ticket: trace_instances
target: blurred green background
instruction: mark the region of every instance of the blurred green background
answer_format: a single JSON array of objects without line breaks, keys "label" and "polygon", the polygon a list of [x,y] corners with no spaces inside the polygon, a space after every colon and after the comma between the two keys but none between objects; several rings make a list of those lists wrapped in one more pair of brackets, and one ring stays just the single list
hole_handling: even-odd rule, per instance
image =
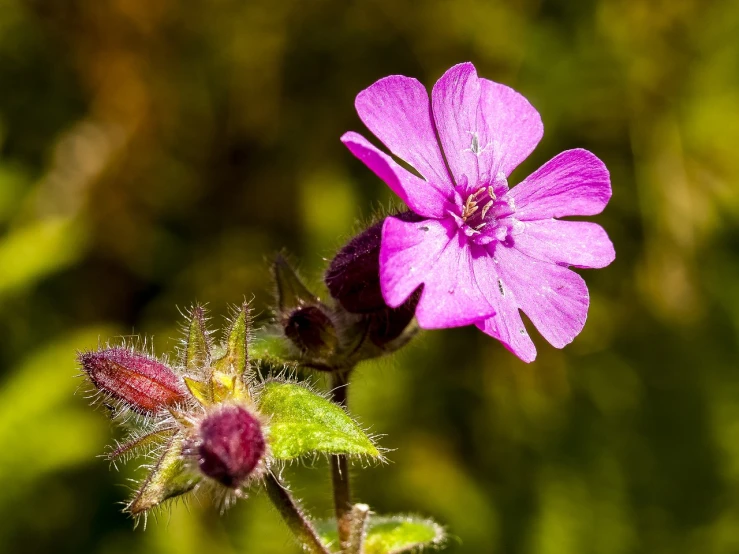
[{"label": "blurred green background", "polygon": [[[393,450],[390,465],[355,472],[356,495],[380,513],[417,512],[444,521],[453,537],[448,552],[526,554],[739,553],[739,2],[679,0],[516,1],[272,0],[0,0],[0,551],[10,553],[295,553],[277,513],[258,495],[220,516],[207,500],[174,505],[144,532],[119,512],[134,467],[115,473],[97,456],[114,436],[103,412],[91,410],[77,388],[75,352],[117,335],[145,334],[160,354],[175,347],[181,310],[196,300],[208,303],[218,322],[229,304],[253,297],[260,322],[268,322],[271,290],[267,268],[269,257],[284,246],[300,260],[302,272],[318,281],[326,261],[362,220],[392,198],[386,187],[347,152],[338,139],[345,130],[364,130],[353,109],[354,95],[378,78],[398,73],[417,77],[430,87],[451,64],[471,60],[482,76],[508,84],[525,94],[542,114],[546,137],[510,182],[514,183],[565,148],[582,147],[593,150],[611,169],[614,197],[600,221],[616,243],[617,261],[605,270],[584,272],[593,299],[585,331],[562,352],[537,339],[539,359],[527,366],[473,327],[428,333],[396,357],[359,367],[351,395],[352,410]],[[294,466],[284,473],[307,508],[321,518],[331,515],[327,463],[318,460],[314,468]]]}]

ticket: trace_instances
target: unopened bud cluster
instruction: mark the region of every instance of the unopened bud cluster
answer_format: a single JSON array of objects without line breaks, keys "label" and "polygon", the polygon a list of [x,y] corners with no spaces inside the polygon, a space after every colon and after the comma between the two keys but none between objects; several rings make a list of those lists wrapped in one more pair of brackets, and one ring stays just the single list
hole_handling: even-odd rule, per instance
[{"label": "unopened bud cluster", "polygon": [[183,494],[206,483],[232,492],[248,485],[251,479],[258,477],[269,463],[269,451],[264,426],[264,420],[255,409],[248,386],[243,377],[248,365],[248,308],[244,305],[231,324],[220,357],[213,359],[209,337],[202,308],[193,309],[187,340],[179,363],[173,366],[162,362],[150,355],[127,347],[113,347],[79,354],[79,360],[84,373],[98,392],[102,403],[113,407],[115,416],[130,414],[134,416],[129,422],[137,428],[127,441],[113,449],[108,457],[113,461],[141,450],[157,453],[158,457],[127,509],[133,514],[139,514],[156,506],[166,499]]},{"label": "unopened bud cluster", "polygon": [[[286,260],[280,255],[274,263],[273,272],[277,288],[278,320],[284,334],[298,354],[300,362],[309,367],[330,371],[350,368],[363,359],[373,358],[393,351],[404,345],[415,333],[413,322],[416,308],[421,291],[417,291],[401,306],[392,309],[384,302],[380,286],[379,266],[382,220],[354,237],[341,249],[329,264],[324,280],[332,300],[329,304],[322,301],[306,287]],[[419,217],[409,211],[395,216],[407,222]]]}]

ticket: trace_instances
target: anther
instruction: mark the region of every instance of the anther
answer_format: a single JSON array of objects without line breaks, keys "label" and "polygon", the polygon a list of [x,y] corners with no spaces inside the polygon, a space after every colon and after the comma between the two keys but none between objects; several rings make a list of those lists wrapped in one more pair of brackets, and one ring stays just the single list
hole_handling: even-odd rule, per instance
[{"label": "anther", "polygon": [[482,209],[481,218],[484,219],[487,213],[494,203],[494,200],[490,200]]},{"label": "anther", "polygon": [[478,209],[478,204],[474,199],[477,193],[476,193],[469,196],[466,202],[463,210],[462,217],[463,221],[465,221],[475,213]]}]

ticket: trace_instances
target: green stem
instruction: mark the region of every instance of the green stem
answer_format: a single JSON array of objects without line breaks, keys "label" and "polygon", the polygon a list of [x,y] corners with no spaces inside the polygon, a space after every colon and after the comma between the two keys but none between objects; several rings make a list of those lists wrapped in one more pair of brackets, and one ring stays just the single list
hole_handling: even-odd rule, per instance
[{"label": "green stem", "polygon": [[323,545],[311,523],[305,516],[295,502],[290,494],[272,473],[268,472],[265,479],[266,491],[270,499],[279,512],[288,527],[306,551],[312,554],[330,554],[330,551]]},{"label": "green stem", "polygon": [[[342,549],[346,548],[350,540],[351,530],[351,524],[350,511],[352,507],[351,500],[351,491],[349,477],[349,467],[347,455],[331,455],[331,464],[335,511],[337,523],[339,539]],[[332,400],[338,404],[346,407],[347,397],[348,381],[350,370],[333,373],[331,387]]]}]

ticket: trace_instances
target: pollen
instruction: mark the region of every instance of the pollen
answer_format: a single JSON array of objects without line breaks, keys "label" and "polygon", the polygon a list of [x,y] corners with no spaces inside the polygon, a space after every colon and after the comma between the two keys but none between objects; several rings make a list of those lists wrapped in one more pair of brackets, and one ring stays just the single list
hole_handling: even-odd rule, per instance
[{"label": "pollen", "polygon": [[469,218],[477,212],[479,208],[478,201],[478,197],[483,193],[485,189],[480,189],[469,196],[466,201],[463,207],[462,216],[461,214],[462,220],[466,222]]}]

